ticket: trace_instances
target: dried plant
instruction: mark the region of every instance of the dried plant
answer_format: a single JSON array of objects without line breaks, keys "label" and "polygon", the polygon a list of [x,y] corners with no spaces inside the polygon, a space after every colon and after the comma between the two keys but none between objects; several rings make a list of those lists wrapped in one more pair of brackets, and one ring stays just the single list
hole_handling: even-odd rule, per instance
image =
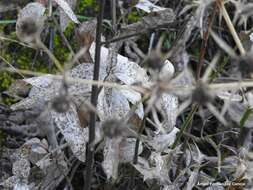
[{"label": "dried plant", "polygon": [[[80,23],[83,16],[77,16],[73,10],[79,10],[80,2],[75,0],[52,0],[31,2],[20,8],[16,23],[16,35],[19,41],[0,36],[1,41],[31,47],[31,51],[44,52],[55,65],[51,73],[41,73],[20,68],[0,53],[0,58],[4,64],[0,68],[6,72],[18,73],[21,78],[2,94],[16,99],[9,107],[0,105],[0,130],[5,132],[6,140],[0,155],[0,175],[0,187],[17,190],[40,189],[50,190],[59,189],[120,189],[122,185],[126,189],[207,189],[253,189],[252,168],[252,133],[253,117],[251,113],[253,108],[252,51],[251,31],[252,17],[250,10],[252,3],[247,0],[210,0],[186,1],[148,0],[132,1],[100,0],[94,11],[98,11],[98,18],[90,18]],[[70,52],[70,57],[64,62],[53,50],[54,38],[51,31],[55,28]],[[10,6],[4,1],[0,6],[0,17],[5,6],[13,8],[20,5],[15,1],[11,3],[16,6]],[[65,37],[70,29],[72,37]],[[72,38],[79,46],[73,45]],[[242,34],[246,35],[247,39],[241,38]],[[75,26],[69,27],[70,21]]]}]

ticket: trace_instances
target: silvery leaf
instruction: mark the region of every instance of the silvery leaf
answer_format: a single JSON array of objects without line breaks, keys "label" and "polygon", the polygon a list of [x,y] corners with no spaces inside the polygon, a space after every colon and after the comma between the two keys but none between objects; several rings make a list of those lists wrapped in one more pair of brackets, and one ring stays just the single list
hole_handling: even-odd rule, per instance
[{"label": "silvery leaf", "polygon": [[[38,107],[43,108],[47,102],[49,102],[59,95],[59,92],[62,86],[62,81],[59,79],[51,79],[54,77],[51,75],[45,75],[43,76],[37,77],[33,77],[29,79],[25,79],[25,81],[33,85],[30,92],[30,97],[24,99],[15,104],[14,103],[11,107],[12,110],[29,109],[33,109],[31,108]],[[79,82],[76,82],[69,84],[69,89],[68,91],[71,97],[73,97],[75,101],[79,103],[80,102],[85,101],[89,96],[89,94],[91,90],[91,86],[78,83]],[[89,64],[80,64],[71,70],[69,75],[73,78],[78,78],[91,80],[93,75],[93,65]],[[101,73],[101,77],[106,75]]]},{"label": "silvery leaf", "polygon": [[219,98],[223,100],[227,100],[235,102],[241,102],[243,100],[242,96],[238,94],[234,94],[227,91],[219,91],[217,92],[216,93],[216,94]]},{"label": "silvery leaf", "polygon": [[41,76],[35,77],[33,77],[24,79],[22,80],[32,85],[33,86],[43,88],[45,88],[51,85],[54,79],[53,80],[53,75],[49,74],[46,74]]},{"label": "silvery leaf", "polygon": [[56,189],[59,184],[66,176],[68,171],[68,167],[66,162],[64,161],[64,157],[62,153],[56,153],[58,154],[50,155],[50,157],[45,157],[37,162],[36,164],[43,172],[44,173],[43,178],[39,183],[38,185],[39,189],[43,189],[52,190]]},{"label": "silvery leaf", "polygon": [[65,139],[68,143],[75,156],[80,160],[84,162],[85,161],[86,149],[86,144],[88,141],[88,128],[81,128],[80,125],[77,113],[74,105],[71,105],[68,111],[64,113],[60,113],[53,111],[51,111],[52,116],[54,121],[56,125],[64,136]]},{"label": "silvery leaf", "polygon": [[29,93],[29,97],[34,96],[35,96],[40,93],[40,92],[45,90],[45,89],[50,87],[50,86],[54,80],[52,76],[53,75],[47,74],[42,76],[37,77],[33,77],[25,79],[23,80],[26,82],[32,85],[32,87]]},{"label": "silvery leaf", "polygon": [[121,138],[112,139],[108,138],[106,138],[104,150],[104,161],[102,162],[102,166],[107,176],[107,179],[114,178],[112,179],[117,179],[118,175],[119,156],[119,150]]},{"label": "silvery leaf", "polygon": [[168,170],[166,164],[166,156],[162,156],[153,152],[151,156],[152,157],[151,159],[155,162],[154,165],[156,166],[150,166],[149,162],[148,161],[144,159],[139,157],[138,162],[139,163],[133,166],[143,175],[143,180],[145,181],[148,179],[156,179],[164,183],[164,182],[168,182],[170,181],[168,175],[167,176]]},{"label": "silvery leaf", "polygon": [[[65,30],[68,25],[70,21],[69,17],[68,16],[65,12],[65,11],[61,9],[60,12],[60,26],[62,31],[66,31]],[[72,9],[74,8],[76,4],[76,0],[66,0],[66,1],[69,5],[71,8]]]},{"label": "silvery leaf", "polygon": [[[145,70],[140,67],[139,65],[134,62],[129,61],[127,57],[121,56],[123,55],[118,54],[117,57],[117,64],[113,72],[116,77],[118,79],[126,84],[140,83],[144,83],[144,84],[148,81],[148,77]],[[108,63],[108,58],[109,52],[108,48],[102,47],[101,50],[101,64],[102,70]],[[94,42],[91,46],[90,51],[91,56],[94,58],[95,54],[95,44]]]},{"label": "silvery leaf", "polygon": [[108,119],[109,118],[115,118],[119,119],[124,118],[129,111],[130,109],[129,103],[127,99],[123,95],[120,91],[114,88],[113,89],[103,88],[100,93],[98,97],[98,103],[97,108],[101,121],[104,121]]},{"label": "silvery leaf", "polygon": [[178,106],[178,100],[177,96],[175,96],[171,94],[167,93],[163,93],[160,98],[158,102],[158,106],[163,116],[164,120],[162,124],[162,127],[166,130],[164,131],[170,132],[174,127],[176,123],[177,114]]},{"label": "silvery leaf", "polygon": [[163,81],[169,81],[173,76],[175,72],[175,69],[172,63],[168,60],[167,59],[164,63],[164,65],[159,73],[159,79]]},{"label": "silvery leaf", "polygon": [[76,16],[72,10],[69,4],[64,0],[54,0],[61,8],[66,14],[73,22],[78,24],[79,22]]},{"label": "silvery leaf", "polygon": [[199,168],[197,167],[192,171],[191,172],[189,179],[187,183],[186,190],[192,190],[196,183],[197,183],[198,177],[198,172]]},{"label": "silvery leaf", "polygon": [[15,185],[13,190],[30,190],[29,186],[26,184],[19,183]]},{"label": "silvery leaf", "polygon": [[17,176],[12,176],[6,179],[6,180],[1,183],[0,184],[2,186],[6,188],[6,189],[10,189],[14,188],[14,187],[18,181],[19,180]]},{"label": "silvery leaf", "polygon": [[[135,146],[136,139],[132,138],[123,139],[121,137],[117,138],[106,138],[105,142],[104,153],[104,160],[102,164],[104,170],[107,175],[108,180],[110,178],[117,179],[118,175],[118,167],[119,163],[123,163],[130,162],[133,160],[135,149],[134,150]],[[138,151],[139,155],[141,153],[143,148],[141,143]]]},{"label": "silvery leaf", "polygon": [[30,162],[26,159],[22,158],[18,160],[13,163],[12,173],[20,179],[25,181],[25,183],[28,179],[30,172]]},{"label": "silvery leaf", "polygon": [[172,131],[167,134],[161,134],[155,135],[153,139],[146,142],[149,144],[149,145],[153,147],[156,151],[161,152],[173,144],[176,138],[176,135],[179,131],[179,129],[175,127],[174,127]]},{"label": "silvery leaf", "polygon": [[144,11],[148,13],[153,12],[161,11],[167,9],[156,5],[152,3],[148,0],[140,0],[135,6],[135,7]]},{"label": "silvery leaf", "polygon": [[[136,139],[134,138],[126,138],[128,139],[123,139],[120,144],[120,153],[119,151],[120,157],[119,156],[120,162],[129,162],[133,161],[134,153],[135,153],[135,149]],[[142,144],[140,142],[138,152],[140,154],[142,152],[143,148]]]},{"label": "silvery leaf", "polygon": [[33,138],[29,140],[25,143],[25,145],[29,145],[31,147],[29,156],[28,157],[29,161],[34,164],[36,163],[41,159],[47,154],[48,154],[49,150],[48,144],[46,140],[44,138],[41,142],[40,139],[36,138]]},{"label": "silvery leaf", "polygon": [[144,111],[143,104],[139,101],[141,101],[141,94],[133,90],[129,89],[128,90],[124,89],[118,89],[123,95],[124,96],[125,96],[130,103],[134,105],[138,104],[137,107],[136,111],[135,112],[139,117],[140,118],[142,119],[144,116]]}]

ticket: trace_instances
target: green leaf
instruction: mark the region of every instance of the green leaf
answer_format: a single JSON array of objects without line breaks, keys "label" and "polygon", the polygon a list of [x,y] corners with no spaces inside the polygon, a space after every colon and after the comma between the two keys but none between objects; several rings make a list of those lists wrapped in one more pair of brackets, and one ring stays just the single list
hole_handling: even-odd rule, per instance
[{"label": "green leaf", "polygon": [[252,112],[252,109],[251,108],[247,108],[242,117],[240,121],[240,128],[243,128],[245,124],[245,123],[248,119]]},{"label": "green leaf", "polygon": [[0,20],[0,24],[15,24],[16,22],[16,20]]}]

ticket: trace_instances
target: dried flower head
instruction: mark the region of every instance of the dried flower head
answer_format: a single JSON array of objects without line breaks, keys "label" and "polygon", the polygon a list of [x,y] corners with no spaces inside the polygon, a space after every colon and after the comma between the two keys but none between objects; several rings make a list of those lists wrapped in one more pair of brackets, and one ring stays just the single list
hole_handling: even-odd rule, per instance
[{"label": "dried flower head", "polygon": [[162,54],[155,50],[152,50],[144,62],[144,65],[148,68],[153,69],[151,70],[156,70],[160,71],[164,65],[164,60]]},{"label": "dried flower head", "polygon": [[207,85],[201,82],[200,82],[195,86],[197,87],[193,90],[192,95],[192,101],[198,103],[200,105],[205,105],[205,104],[213,101],[213,96],[210,92],[210,90]]},{"label": "dried flower head", "polygon": [[[123,127],[124,128],[125,127],[124,122],[122,120],[112,119],[108,119],[110,120],[106,120],[102,125],[103,132],[106,137],[113,138],[117,137],[122,136],[122,135],[124,131]],[[122,126],[123,124],[124,126]]]},{"label": "dried flower head", "polygon": [[63,85],[61,89],[60,88],[60,92],[59,96],[55,97],[52,103],[52,107],[56,112],[60,113],[64,113],[68,111],[70,107],[70,99],[68,95],[68,87],[66,83],[64,82],[63,81]]},{"label": "dried flower head", "polygon": [[247,56],[240,57],[238,61],[238,63],[239,61],[238,68],[241,73],[242,77],[251,78],[251,77],[253,73],[253,57],[250,55],[245,55]]},{"label": "dried flower head", "polygon": [[52,108],[57,112],[60,113],[64,113],[68,111],[70,106],[70,102],[68,97],[66,96],[61,96],[61,95],[57,97],[53,100],[52,104]]},{"label": "dried flower head", "polygon": [[17,22],[16,25],[16,32],[17,36],[21,41],[34,45],[36,41],[37,40],[35,39],[40,37],[40,33],[42,32],[45,18],[44,15],[45,11],[45,7],[42,4],[38,3],[29,3],[21,10],[18,16]]}]

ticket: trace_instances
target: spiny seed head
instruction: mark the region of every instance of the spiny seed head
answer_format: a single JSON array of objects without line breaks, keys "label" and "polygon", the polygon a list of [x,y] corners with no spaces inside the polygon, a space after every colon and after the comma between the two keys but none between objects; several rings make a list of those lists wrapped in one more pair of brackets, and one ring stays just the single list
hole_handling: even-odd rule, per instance
[{"label": "spiny seed head", "polygon": [[206,85],[201,82],[199,82],[194,90],[192,94],[192,101],[199,104],[200,105],[204,105],[209,102],[212,102],[213,100],[213,96],[210,92],[210,90],[207,85]]},{"label": "spiny seed head", "polygon": [[106,137],[113,138],[117,137],[122,136],[123,132],[123,125],[122,127],[123,122],[121,120],[113,119],[108,119],[110,120],[106,120],[102,125],[103,132]]},{"label": "spiny seed head", "polygon": [[21,31],[20,32],[26,35],[31,35],[35,34],[38,30],[37,26],[33,19],[28,17],[28,18],[25,19],[21,21],[20,28]]},{"label": "spiny seed head", "polygon": [[68,111],[70,107],[70,102],[68,97],[66,96],[60,96],[62,95],[58,96],[54,99],[52,103],[52,107],[56,112],[60,113],[64,113]]},{"label": "spiny seed head", "polygon": [[253,57],[251,56],[247,56],[239,58],[238,62],[239,62],[238,66],[242,76],[245,77],[249,78],[250,77],[251,79],[253,72]]},{"label": "spiny seed head", "polygon": [[138,0],[124,0],[122,5],[123,7],[123,8],[127,9],[135,6],[138,2]]},{"label": "spiny seed head", "polygon": [[164,65],[164,61],[162,55],[156,51],[154,50],[152,51],[151,51],[149,55],[145,61],[144,64],[147,68],[149,68],[153,70],[157,70],[160,71]]},{"label": "spiny seed head", "polygon": [[21,41],[32,44],[35,42],[36,38],[40,36],[40,34],[43,29],[45,17],[44,16],[45,8],[42,4],[38,3],[34,2],[36,3],[29,3],[20,11],[16,24],[16,30],[17,36]]}]

